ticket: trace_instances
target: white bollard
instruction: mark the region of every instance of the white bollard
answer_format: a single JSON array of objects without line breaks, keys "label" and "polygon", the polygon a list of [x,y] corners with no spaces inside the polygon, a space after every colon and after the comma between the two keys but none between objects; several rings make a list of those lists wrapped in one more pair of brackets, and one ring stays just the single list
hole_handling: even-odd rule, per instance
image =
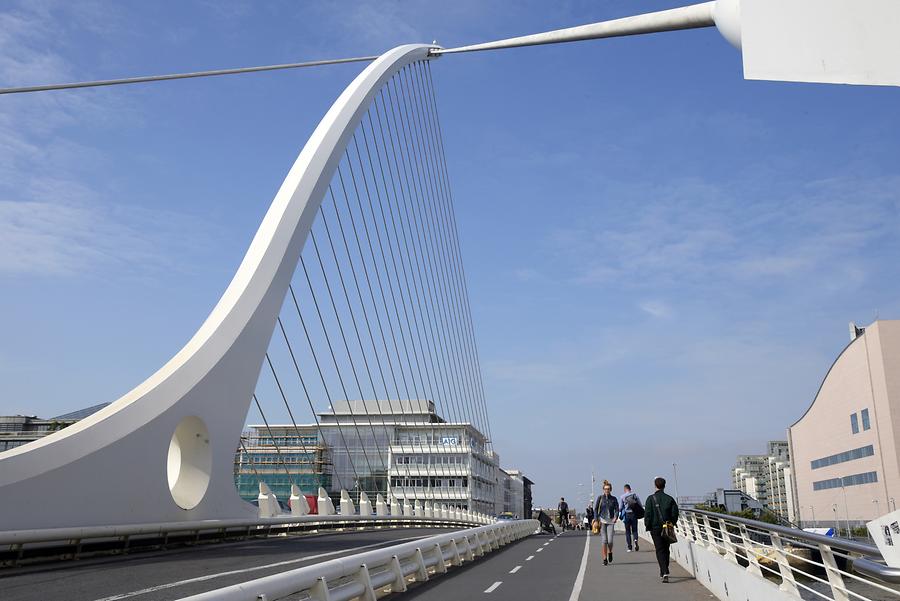
[{"label": "white bollard", "polygon": [[371,516],[373,512],[372,504],[369,498],[365,492],[360,492],[359,507],[359,512],[360,516]]},{"label": "white bollard", "polygon": [[430,501],[426,501],[424,505],[424,516],[427,518],[434,518],[434,504]]},{"label": "white bollard", "polygon": [[412,505],[408,499],[403,499],[402,514],[405,518],[413,515],[413,510]]},{"label": "white bollard", "polygon": [[291,515],[296,516],[303,516],[308,515],[310,510],[308,502],[305,496],[297,485],[291,485],[291,496],[289,501],[289,505],[291,509]]},{"label": "white bollard", "polygon": [[417,517],[424,517],[424,508],[421,500],[416,500],[414,504],[414,515]]},{"label": "white bollard", "polygon": [[345,490],[341,490],[340,510],[340,514],[344,516],[350,516],[355,515],[356,511],[355,505],[350,497],[349,492]]},{"label": "white bollard", "polygon": [[319,515],[335,515],[335,507],[327,492],[323,487],[319,487],[317,502]]},{"label": "white bollard", "polygon": [[277,501],[276,495],[272,492],[269,486],[263,482],[259,482],[258,508],[260,518],[269,518],[277,516],[280,512],[280,507]]},{"label": "white bollard", "polygon": [[391,495],[390,507],[389,508],[391,516],[402,516],[402,510],[400,502],[395,496]]},{"label": "white bollard", "polygon": [[376,516],[389,516],[390,512],[389,508],[381,494],[377,494],[376,501]]},{"label": "white bollard", "polygon": [[449,514],[447,505],[445,504],[441,504],[440,515],[441,518],[445,519],[449,518]]}]

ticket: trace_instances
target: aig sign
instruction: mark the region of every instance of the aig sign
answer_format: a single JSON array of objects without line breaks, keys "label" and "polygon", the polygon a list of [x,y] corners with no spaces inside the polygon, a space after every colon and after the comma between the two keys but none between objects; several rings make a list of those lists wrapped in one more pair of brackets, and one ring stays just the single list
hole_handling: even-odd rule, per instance
[{"label": "aig sign", "polygon": [[458,446],[459,442],[459,437],[452,437],[446,436],[441,438],[441,444],[445,446]]}]

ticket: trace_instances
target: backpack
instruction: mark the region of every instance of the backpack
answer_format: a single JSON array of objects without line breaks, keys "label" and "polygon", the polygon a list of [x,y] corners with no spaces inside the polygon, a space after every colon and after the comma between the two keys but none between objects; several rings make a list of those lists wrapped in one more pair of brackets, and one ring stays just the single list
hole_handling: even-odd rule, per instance
[{"label": "backpack", "polygon": [[559,511],[567,513],[568,511],[568,506],[566,502],[561,502],[559,505]]},{"label": "backpack", "polygon": [[635,494],[631,493],[626,500],[627,508],[632,511],[633,516],[637,519],[642,519],[645,515],[645,511],[638,498]]}]

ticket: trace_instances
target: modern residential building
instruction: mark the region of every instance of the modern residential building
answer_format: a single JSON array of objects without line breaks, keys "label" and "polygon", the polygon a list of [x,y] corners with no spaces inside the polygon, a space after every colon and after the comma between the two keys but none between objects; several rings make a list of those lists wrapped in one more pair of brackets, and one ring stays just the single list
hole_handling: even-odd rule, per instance
[{"label": "modern residential building", "polygon": [[108,405],[108,403],[104,403],[47,419],[31,416],[16,415],[12,416],[0,416],[0,452],[14,448],[39,439],[64,428],[96,412]]},{"label": "modern residential building", "polygon": [[768,441],[767,446],[767,453],[758,455],[740,455],[732,469],[732,484],[733,488],[756,500],[766,509],[788,520],[793,522],[793,508],[790,502],[789,488],[790,474],[790,455],[788,441]]},{"label": "modern residential building", "polygon": [[425,400],[373,401],[334,401],[330,409],[317,415],[318,424],[251,425],[235,455],[235,481],[241,496],[249,500],[257,498],[259,481],[265,481],[280,499],[288,498],[292,482],[309,494],[322,485],[335,499],[344,488],[357,498],[360,491],[365,491],[374,503],[376,494],[391,495],[401,501],[430,501],[492,514],[497,512],[498,458],[490,449],[485,436],[469,423],[448,423],[436,413],[434,402]]},{"label": "modern residential building", "polygon": [[529,519],[531,515],[531,507],[532,503],[531,492],[532,481],[523,474],[520,470],[510,469],[504,469],[503,485],[504,497],[502,512],[510,513],[520,518]]},{"label": "modern residential building", "polygon": [[864,329],[850,323],[851,341],[838,356],[828,371],[810,407],[787,431],[791,448],[794,503],[803,525],[818,523],[824,526],[851,524],[859,525],[896,508],[895,499],[900,497],[900,445],[900,320],[879,320]]}]

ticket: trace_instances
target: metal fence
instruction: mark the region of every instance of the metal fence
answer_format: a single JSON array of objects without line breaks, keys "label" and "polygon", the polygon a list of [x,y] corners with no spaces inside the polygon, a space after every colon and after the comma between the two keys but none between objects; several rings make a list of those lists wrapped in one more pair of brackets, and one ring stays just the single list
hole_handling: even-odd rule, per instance
[{"label": "metal fence", "polygon": [[677,528],[680,537],[724,556],[726,560],[745,566],[749,572],[761,578],[771,579],[783,591],[796,598],[809,599],[880,601],[900,598],[900,569],[886,566],[877,547],[851,540],[815,534],[798,529],[701,510],[683,509]]},{"label": "metal fence", "polygon": [[411,582],[423,582],[433,577],[447,573],[450,567],[459,566],[539,531],[539,523],[535,520],[519,520],[504,522],[438,535],[424,539],[348,556],[222,588],[185,598],[180,601],[269,601],[295,595],[321,601],[348,601],[352,599],[375,599],[382,593],[403,593]]}]

